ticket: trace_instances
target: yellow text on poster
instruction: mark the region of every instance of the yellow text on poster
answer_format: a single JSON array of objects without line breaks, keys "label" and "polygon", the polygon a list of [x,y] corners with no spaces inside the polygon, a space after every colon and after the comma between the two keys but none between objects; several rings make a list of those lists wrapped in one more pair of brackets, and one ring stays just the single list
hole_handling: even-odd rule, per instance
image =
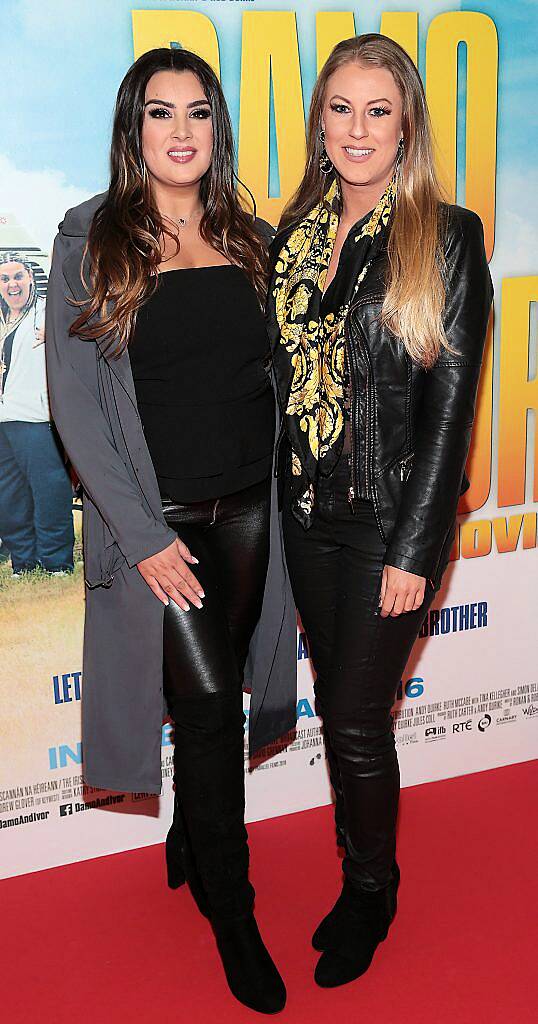
[{"label": "yellow text on poster", "polygon": [[[304,116],[296,16],[293,11],[248,11],[243,14],[239,146],[239,173],[256,197],[259,215],[276,224],[284,205],[297,186],[304,164]],[[460,44],[466,46],[467,58],[465,204],[479,214],[484,224],[488,258],[492,256],[494,237],[498,45],[495,24],[486,14],[456,11],[436,16],[429,27],[427,41],[426,91],[437,145],[440,175],[448,197],[454,199],[456,192],[457,55]],[[169,46],[171,42],[196,51],[219,71],[219,48],[215,27],[207,16],[198,12],[137,10],[132,12],[135,57],[155,46]],[[360,30],[352,12],[318,12],[316,19],[318,68],[336,43]],[[397,40],[416,62],[418,42],[418,12],[383,12],[379,31]],[[270,88],[272,81],[281,196],[269,196],[269,155]]]}]

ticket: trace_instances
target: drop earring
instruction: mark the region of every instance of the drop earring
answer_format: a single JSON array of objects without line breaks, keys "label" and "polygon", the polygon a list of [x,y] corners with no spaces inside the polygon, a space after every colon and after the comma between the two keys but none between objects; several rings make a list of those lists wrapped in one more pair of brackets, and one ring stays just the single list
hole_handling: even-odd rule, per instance
[{"label": "drop earring", "polygon": [[323,174],[329,174],[333,169],[333,165],[327,153],[325,146],[325,130],[321,127],[319,134],[319,138],[322,149],[319,159],[319,165],[320,169]]},{"label": "drop earring", "polygon": [[404,155],[404,140],[402,136],[399,141],[397,149],[396,165],[397,169],[403,161]]}]

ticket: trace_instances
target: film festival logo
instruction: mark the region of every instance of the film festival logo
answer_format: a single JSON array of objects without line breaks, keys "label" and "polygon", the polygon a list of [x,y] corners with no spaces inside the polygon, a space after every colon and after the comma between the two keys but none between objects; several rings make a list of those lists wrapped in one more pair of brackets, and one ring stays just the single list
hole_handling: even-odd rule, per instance
[{"label": "film festival logo", "polygon": [[454,722],[452,725],[452,733],[461,735],[467,732],[472,731],[473,719],[468,719],[461,722]]},{"label": "film festival logo", "polygon": [[510,707],[506,707],[500,716],[496,720],[496,725],[501,725],[515,722],[517,719],[517,715],[513,713],[510,713],[511,711]]},{"label": "film festival logo", "polygon": [[446,739],[447,731],[446,727],[443,725],[434,725],[426,727],[425,732],[425,741],[428,742],[436,741]]},{"label": "film festival logo", "polygon": [[[438,741],[446,739],[447,735],[447,728],[443,725],[432,725],[425,728],[425,738],[426,742]],[[456,722],[452,724],[452,734],[462,735],[473,731],[473,719],[471,718],[460,722]],[[492,722],[492,718],[490,714],[484,714],[477,723],[478,730],[483,733],[488,729]]]}]

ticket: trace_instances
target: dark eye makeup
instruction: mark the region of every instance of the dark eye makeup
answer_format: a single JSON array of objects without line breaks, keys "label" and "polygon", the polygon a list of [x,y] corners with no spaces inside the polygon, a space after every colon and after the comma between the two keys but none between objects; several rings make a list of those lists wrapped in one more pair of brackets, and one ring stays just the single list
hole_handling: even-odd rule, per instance
[{"label": "dark eye makeup", "polygon": [[[381,106],[371,108],[368,112],[375,117],[379,118],[386,115],[390,115],[392,111],[390,108]],[[348,105],[339,103],[331,103],[331,110],[337,113],[347,113],[351,111]]]},{"label": "dark eye makeup", "polygon": [[[204,120],[211,117],[211,110],[209,106],[197,107],[189,112],[189,117],[197,119]],[[150,117],[159,119],[172,117],[171,112],[168,108],[156,106],[158,107],[151,107],[147,110]]]},{"label": "dark eye makeup", "polygon": [[162,107],[150,107],[147,112],[150,117],[155,118],[161,118],[170,117],[171,115],[170,111],[166,108]]}]

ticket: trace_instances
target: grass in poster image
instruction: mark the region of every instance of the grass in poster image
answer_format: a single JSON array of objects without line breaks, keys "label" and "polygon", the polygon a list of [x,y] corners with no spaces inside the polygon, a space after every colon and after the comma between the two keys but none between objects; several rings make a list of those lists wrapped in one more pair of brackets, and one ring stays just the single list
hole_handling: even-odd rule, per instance
[{"label": "grass in poster image", "polygon": [[[75,570],[73,574],[68,573],[64,576],[53,576],[39,569],[13,577],[11,562],[9,558],[2,559],[0,550],[0,605],[2,609],[2,624],[4,633],[9,606],[13,604],[18,605],[20,599],[24,603],[25,599],[34,602],[37,598],[46,599],[48,595],[57,595],[60,589],[64,592],[65,588],[77,581],[82,571],[82,548],[81,513],[75,504],[73,516],[75,536],[74,553]],[[3,651],[3,636],[0,635],[0,651]]]},{"label": "grass in poster image", "polygon": [[[56,577],[37,570],[14,579],[10,561],[0,562],[0,702],[2,709],[0,728],[0,746],[3,752],[0,780],[8,766],[11,777],[16,766],[25,775],[30,751],[35,743],[40,747],[56,742],[58,723],[55,714],[59,709],[55,706],[52,693],[52,677],[59,673],[81,670],[84,599],[84,585],[79,523],[80,516],[75,515],[75,569],[72,574]],[[80,714],[74,704],[65,709],[68,716]]]}]

